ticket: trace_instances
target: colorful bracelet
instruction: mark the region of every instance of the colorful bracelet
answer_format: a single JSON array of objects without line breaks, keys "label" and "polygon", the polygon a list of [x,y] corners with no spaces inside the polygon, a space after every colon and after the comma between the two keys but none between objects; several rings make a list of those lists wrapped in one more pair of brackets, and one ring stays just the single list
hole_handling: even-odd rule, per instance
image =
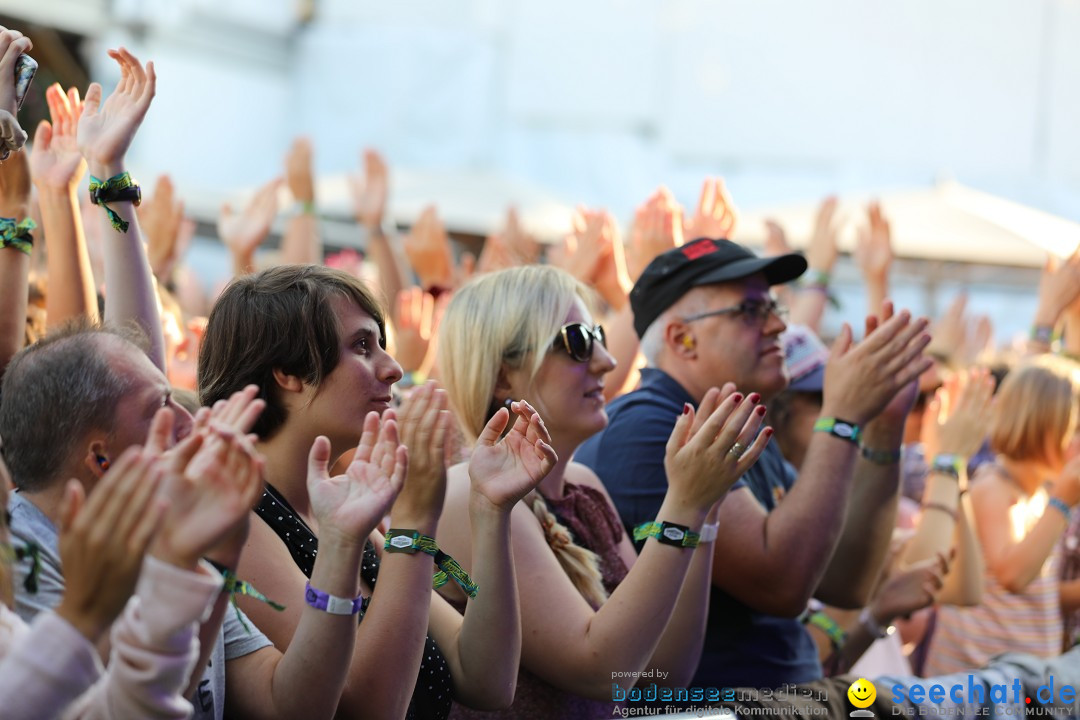
[{"label": "colorful bracelet", "polygon": [[827,290],[830,283],[831,278],[828,272],[817,270],[811,268],[806,270],[799,279],[798,284],[800,288],[811,289]]},{"label": "colorful bracelet", "polygon": [[107,203],[126,201],[132,202],[134,206],[139,206],[141,202],[141,186],[125,171],[104,181],[91,175],[89,189],[91,202],[96,205],[101,205],[106,211],[112,226],[116,231],[127,233],[130,224],[121,218]]},{"label": "colorful bracelet", "polygon": [[251,631],[245,622],[237,603],[237,595],[243,595],[251,597],[268,605],[273,609],[280,612],[285,610],[287,606],[274,602],[249,583],[240,579],[232,570],[226,568],[222,573],[224,580],[224,586],[223,591],[229,594],[231,603],[242,626],[250,635]]},{"label": "colorful bracelet", "polygon": [[1050,497],[1047,503],[1047,507],[1054,507],[1064,515],[1066,523],[1070,523],[1072,510],[1066,502],[1057,497]]},{"label": "colorful bracelet", "polygon": [[32,219],[27,218],[18,223],[14,218],[0,218],[0,249],[7,247],[13,247],[27,255],[31,255],[33,244],[33,238],[31,231],[37,228],[37,224]]},{"label": "colorful bracelet", "polygon": [[818,432],[824,432],[834,437],[859,445],[859,441],[861,433],[860,428],[854,423],[831,417],[824,417],[817,420],[813,427],[813,431]]},{"label": "colorful bracelet", "polygon": [[1054,326],[1050,325],[1032,325],[1030,332],[1030,339],[1037,343],[1048,345],[1052,343],[1054,332]]},{"label": "colorful bracelet", "polygon": [[634,528],[633,535],[635,541],[641,541],[653,536],[659,542],[677,547],[696,548],[700,542],[700,534],[691,531],[685,526],[668,522],[657,522],[653,521],[640,524]]},{"label": "colorful bracelet", "polygon": [[362,595],[352,598],[339,597],[314,588],[307,581],[305,589],[305,600],[308,605],[316,609],[321,610],[329,614],[349,616],[359,613],[365,603]]},{"label": "colorful bracelet", "polygon": [[900,449],[894,450],[880,450],[862,446],[860,451],[863,458],[874,464],[882,466],[890,466],[900,462],[902,454]]},{"label": "colorful bracelet", "polygon": [[387,552],[413,554],[420,551],[432,556],[435,564],[440,569],[433,575],[433,587],[437,589],[447,582],[446,577],[453,578],[469,597],[475,597],[478,591],[478,586],[455,559],[441,550],[433,538],[420,534],[417,530],[391,528],[386,532],[384,548]]},{"label": "colorful bracelet", "polygon": [[803,623],[816,627],[826,634],[834,650],[840,650],[846,642],[847,635],[843,628],[833,619],[823,611],[816,611],[805,619]]},{"label": "colorful bracelet", "polygon": [[952,476],[958,480],[966,473],[967,463],[966,458],[959,455],[944,453],[935,456],[930,467],[930,472],[935,472]]}]

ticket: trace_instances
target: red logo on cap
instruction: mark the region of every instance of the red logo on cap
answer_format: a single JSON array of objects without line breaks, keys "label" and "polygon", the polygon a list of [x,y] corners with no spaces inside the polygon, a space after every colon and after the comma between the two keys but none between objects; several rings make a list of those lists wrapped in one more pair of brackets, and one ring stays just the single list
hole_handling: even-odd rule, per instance
[{"label": "red logo on cap", "polygon": [[711,240],[705,239],[698,242],[682,246],[682,253],[690,260],[694,260],[717,251],[720,248]]}]

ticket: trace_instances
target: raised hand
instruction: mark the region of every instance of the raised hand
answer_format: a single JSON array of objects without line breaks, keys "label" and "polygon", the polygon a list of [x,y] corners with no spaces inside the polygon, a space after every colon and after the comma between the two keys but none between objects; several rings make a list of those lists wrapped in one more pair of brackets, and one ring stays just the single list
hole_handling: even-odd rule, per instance
[{"label": "raised hand", "polygon": [[940,453],[952,454],[968,459],[979,450],[988,433],[987,420],[992,402],[995,382],[993,377],[986,368],[975,368],[968,372],[957,373],[948,379],[929,404],[923,420],[922,437],[928,460]]},{"label": "raised hand", "polygon": [[540,256],[540,246],[534,237],[525,230],[521,223],[516,209],[512,207],[508,209],[505,227],[488,237],[477,263],[477,270],[482,273],[491,272],[510,267],[535,263]]},{"label": "raised hand", "polygon": [[449,293],[444,293],[437,299],[417,286],[399,291],[396,306],[396,320],[394,325],[396,350],[395,357],[405,372],[417,372],[426,373],[433,363],[438,324],[449,302],[450,297]]},{"label": "raised hand", "polygon": [[404,401],[396,414],[391,410],[386,411],[383,421],[396,419],[401,442],[409,449],[408,478],[391,511],[395,526],[433,529],[441,512],[445,496],[446,478],[446,456],[445,447],[450,421],[446,392],[432,380],[415,389]]},{"label": "raised hand", "polygon": [[155,497],[162,477],[161,469],[155,467],[154,458],[136,445],[123,453],[110,468],[87,500],[80,484],[72,479],[65,489],[59,515],[59,551],[64,570],[65,593],[56,613],[94,643],[112,625],[134,590],[145,554],[159,526],[166,504]]},{"label": "raised hand", "polygon": [[[893,316],[890,304],[886,303],[885,320],[879,323],[875,317],[868,318],[868,334],[861,343],[853,343],[851,327],[845,324],[833,346],[825,369],[823,416],[834,417],[861,425],[874,418],[905,391],[911,392],[910,386],[933,362],[922,354],[930,339],[925,330],[929,322],[924,318],[913,320],[907,310]],[[915,398],[912,394],[907,405]]]},{"label": "raised hand", "polygon": [[347,178],[351,196],[354,218],[370,230],[381,228],[386,209],[389,190],[388,169],[384,159],[375,150],[368,148],[362,154],[364,173],[363,178],[350,174]]},{"label": "raised hand", "polygon": [[454,266],[452,252],[448,236],[442,222],[439,218],[435,206],[429,204],[421,213],[418,219],[403,239],[403,247],[410,264],[418,277],[422,288],[449,288],[454,286]]},{"label": "raised hand", "polygon": [[806,257],[809,268],[820,272],[831,273],[839,253],[837,242],[838,227],[836,221],[837,197],[831,196],[824,199],[819,207],[812,236],[805,252]]},{"label": "raised hand", "polygon": [[694,239],[704,237],[719,239],[729,239],[734,235],[737,225],[738,213],[722,178],[707,177],[703,183],[698,205],[693,217],[684,224],[683,236],[687,238]]},{"label": "raised hand", "polygon": [[880,283],[886,281],[894,258],[891,239],[891,226],[883,214],[879,204],[875,202],[870,204],[868,210],[868,225],[860,227],[854,255],[855,261],[865,280]]},{"label": "raised hand", "polygon": [[965,293],[959,293],[953,300],[943,315],[934,323],[931,333],[932,339],[930,347],[932,351],[949,358],[967,342],[968,326],[968,320],[966,315],[967,297]]},{"label": "raised hand", "polygon": [[761,398],[755,393],[744,399],[743,395],[734,392],[734,385],[728,384],[723,389],[711,388],[703,398],[698,411],[687,405],[672,431],[666,446],[665,466],[670,492],[677,492],[690,507],[708,511],[757,460],[772,434],[772,429],[767,427],[759,432],[766,408],[756,404]]},{"label": "raised hand", "polygon": [[161,282],[169,277],[173,268],[184,252],[194,233],[194,223],[190,220],[185,222],[183,201],[176,197],[174,186],[169,175],[161,175],[158,179],[151,196],[143,201],[137,210],[140,226],[146,239],[148,259],[155,277]]},{"label": "raised hand", "polygon": [[[550,436],[538,413],[524,400],[511,403],[510,409],[500,408],[480,433],[469,463],[469,473],[474,497],[481,497],[496,509],[507,512],[539,484],[559,460],[550,444]],[[513,417],[513,425],[504,437],[500,438]]]},{"label": "raised hand", "polygon": [[682,210],[667,188],[661,187],[642,205],[637,209],[630,233],[630,244],[627,256],[627,263],[631,278],[636,280],[652,260],[661,253],[682,245],[684,241],[682,217]]},{"label": "raised hand", "polygon": [[143,66],[129,51],[122,47],[117,50],[109,50],[108,54],[121,66],[121,80],[113,92],[102,104],[102,89],[100,84],[92,83],[88,90],[77,126],[78,147],[89,164],[91,173],[104,181],[121,171],[125,155],[148,110],[156,91],[156,77],[152,61]]},{"label": "raised hand", "polygon": [[229,203],[224,203],[221,208],[217,226],[220,239],[233,256],[235,268],[251,268],[255,251],[268,235],[278,212],[278,192],[282,182],[282,178],[275,178],[262,186],[239,214],[235,212]]},{"label": "raised hand", "polygon": [[788,241],[784,230],[782,226],[773,219],[765,219],[766,231],[766,237],[764,243],[764,254],[767,256],[776,256],[788,254],[794,252]]},{"label": "raised hand", "polygon": [[30,159],[31,173],[35,184],[40,188],[70,190],[78,185],[86,169],[86,163],[79,149],[76,132],[83,108],[78,89],[73,87],[65,94],[57,82],[46,89],[46,98],[52,122],[42,120],[36,131]]},{"label": "raised hand", "polygon": [[340,540],[361,544],[386,515],[402,488],[408,468],[408,452],[398,439],[396,423],[393,419],[381,420],[374,410],[365,419],[362,436],[353,459],[343,475],[329,476],[329,466],[331,448],[329,440],[322,436],[315,439],[309,454],[307,487],[312,509],[318,523],[320,535],[336,534]]},{"label": "raised hand", "polygon": [[1065,310],[1080,297],[1080,248],[1069,257],[1061,262],[1052,256],[1048,257],[1040,279],[1038,296],[1039,300],[1034,325],[1053,327]]},{"label": "raised hand", "polygon": [[310,139],[302,136],[294,140],[285,157],[285,175],[288,188],[294,199],[301,203],[313,203],[315,199],[315,191],[312,164],[313,149]]}]

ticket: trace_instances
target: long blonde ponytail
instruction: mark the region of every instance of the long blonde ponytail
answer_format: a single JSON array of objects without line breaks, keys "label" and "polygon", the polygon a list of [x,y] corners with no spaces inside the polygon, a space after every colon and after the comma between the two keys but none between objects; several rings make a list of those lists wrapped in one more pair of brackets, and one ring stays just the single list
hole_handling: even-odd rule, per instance
[{"label": "long blonde ponytail", "polygon": [[593,552],[576,544],[569,529],[563,525],[549,509],[543,497],[534,490],[526,497],[525,501],[533,511],[540,523],[547,541],[564,571],[581,594],[594,609],[598,608],[608,599],[608,593],[603,585],[598,556]]}]

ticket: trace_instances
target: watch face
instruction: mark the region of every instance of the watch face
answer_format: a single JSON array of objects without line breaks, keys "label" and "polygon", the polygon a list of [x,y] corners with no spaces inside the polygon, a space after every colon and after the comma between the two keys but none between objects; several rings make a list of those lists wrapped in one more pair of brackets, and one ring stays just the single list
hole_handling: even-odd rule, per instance
[{"label": "watch face", "polygon": [[673,527],[666,527],[663,531],[664,537],[672,541],[682,541],[685,536],[685,532],[679,528]]},{"label": "watch face", "polygon": [[400,549],[409,548],[413,546],[413,538],[408,536],[400,535],[390,538],[389,542],[392,547]]}]

